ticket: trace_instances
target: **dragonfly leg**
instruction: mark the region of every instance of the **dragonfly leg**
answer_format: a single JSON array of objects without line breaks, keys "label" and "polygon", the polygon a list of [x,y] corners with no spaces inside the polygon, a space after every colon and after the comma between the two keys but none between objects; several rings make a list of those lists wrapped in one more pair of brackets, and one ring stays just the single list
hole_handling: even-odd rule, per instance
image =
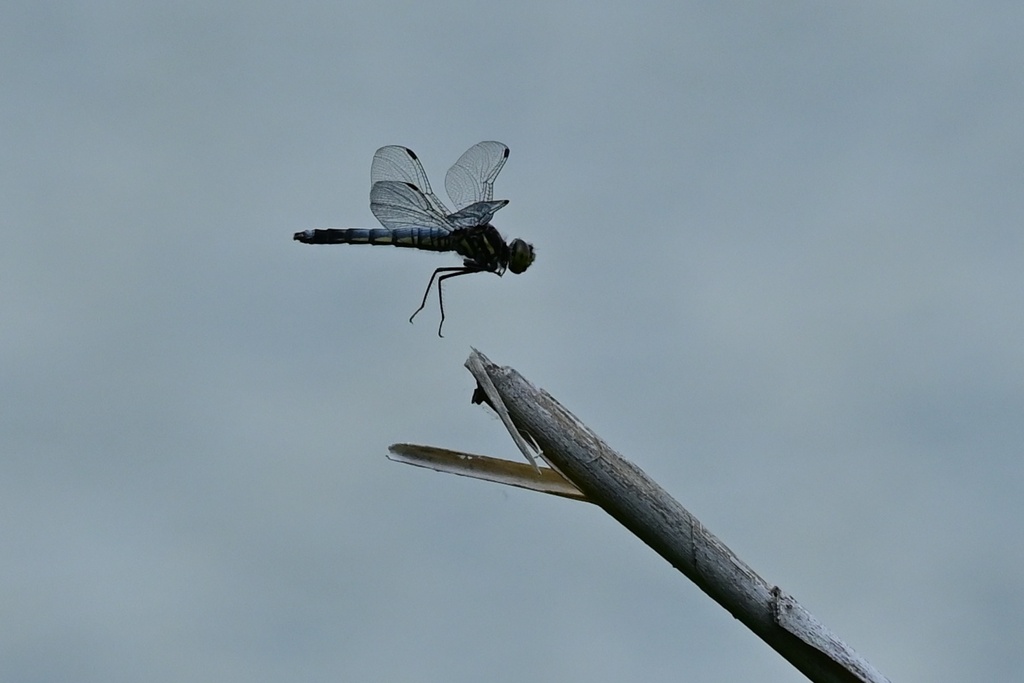
[{"label": "dragonfly leg", "polygon": [[[409,318],[411,324],[415,316],[424,308],[430,290],[436,277],[438,281],[439,296],[440,298],[440,281],[451,275],[461,274],[467,270],[463,267],[444,267],[442,268],[437,268],[432,274],[425,291],[420,305]],[[439,273],[447,273],[447,275],[443,275],[439,278],[437,278]],[[442,306],[442,324],[443,322],[443,304]]]},{"label": "dragonfly leg", "polygon": [[467,267],[451,268],[442,270],[450,271],[437,278],[438,295],[441,318],[438,330],[439,337],[443,338],[441,332],[445,318],[445,314],[443,304],[442,282],[447,279],[467,274],[479,272],[484,272],[477,268]]}]

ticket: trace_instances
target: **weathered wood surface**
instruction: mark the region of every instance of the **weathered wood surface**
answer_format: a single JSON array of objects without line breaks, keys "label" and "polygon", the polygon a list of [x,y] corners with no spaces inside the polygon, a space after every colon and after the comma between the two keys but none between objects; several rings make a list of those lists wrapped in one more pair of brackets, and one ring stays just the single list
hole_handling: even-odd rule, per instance
[{"label": "weathered wood surface", "polygon": [[493,385],[517,432],[539,446],[543,458],[582,492],[588,501],[600,506],[669,562],[814,682],[882,683],[888,680],[845,644],[780,588],[768,584],[652,479],[610,447],[551,396],[531,384],[513,369],[497,366],[475,349],[466,364],[479,380]]}]

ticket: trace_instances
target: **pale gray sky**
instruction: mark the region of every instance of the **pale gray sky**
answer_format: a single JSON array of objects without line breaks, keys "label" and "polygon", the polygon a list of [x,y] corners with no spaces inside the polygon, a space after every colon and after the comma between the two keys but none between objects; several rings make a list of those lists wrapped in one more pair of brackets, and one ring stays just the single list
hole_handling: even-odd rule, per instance
[{"label": "pale gray sky", "polygon": [[[626,531],[593,507],[406,467],[384,459],[389,443],[408,441],[516,458],[500,422],[468,401],[474,384],[462,365],[472,345],[543,387],[665,487],[769,581],[785,588],[893,681],[1012,680],[1024,667],[1024,182],[1024,8],[1018,3],[619,3],[357,3],[20,3],[0,10],[3,248],[0,252],[0,539],[0,680],[22,682],[335,681],[803,681],[802,676]],[[409,325],[432,268],[458,263],[452,256],[371,247],[308,247],[291,241],[292,232],[313,227],[375,224],[368,203],[370,161],[377,146],[400,143],[417,151],[438,189],[449,165],[470,145],[488,138],[512,148],[495,196],[512,200],[495,218],[504,235],[534,242],[538,261],[522,276],[456,278],[446,289],[446,339],[436,338],[436,299]]]}]

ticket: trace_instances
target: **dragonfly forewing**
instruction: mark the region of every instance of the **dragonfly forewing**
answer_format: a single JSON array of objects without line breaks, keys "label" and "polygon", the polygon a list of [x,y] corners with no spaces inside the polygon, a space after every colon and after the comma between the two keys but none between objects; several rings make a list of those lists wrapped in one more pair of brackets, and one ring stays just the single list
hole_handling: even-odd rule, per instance
[{"label": "dragonfly forewing", "polygon": [[477,202],[490,202],[493,198],[493,183],[509,157],[509,148],[501,142],[485,141],[476,144],[464,153],[448,171],[445,181],[446,189],[457,211]]},{"label": "dragonfly forewing", "polygon": [[504,206],[508,204],[508,200],[499,200],[497,201],[482,201],[471,204],[451,215],[446,219],[458,228],[470,228],[490,223],[495,213]]}]

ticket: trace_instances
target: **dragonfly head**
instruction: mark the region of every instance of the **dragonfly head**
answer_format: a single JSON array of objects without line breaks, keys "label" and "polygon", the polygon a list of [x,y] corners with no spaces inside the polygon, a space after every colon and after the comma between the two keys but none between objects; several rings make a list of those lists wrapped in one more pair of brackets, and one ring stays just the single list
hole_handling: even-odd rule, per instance
[{"label": "dragonfly head", "polygon": [[517,274],[524,272],[534,261],[535,255],[533,246],[520,239],[516,238],[509,245],[510,254],[509,259],[508,268],[512,273]]}]

